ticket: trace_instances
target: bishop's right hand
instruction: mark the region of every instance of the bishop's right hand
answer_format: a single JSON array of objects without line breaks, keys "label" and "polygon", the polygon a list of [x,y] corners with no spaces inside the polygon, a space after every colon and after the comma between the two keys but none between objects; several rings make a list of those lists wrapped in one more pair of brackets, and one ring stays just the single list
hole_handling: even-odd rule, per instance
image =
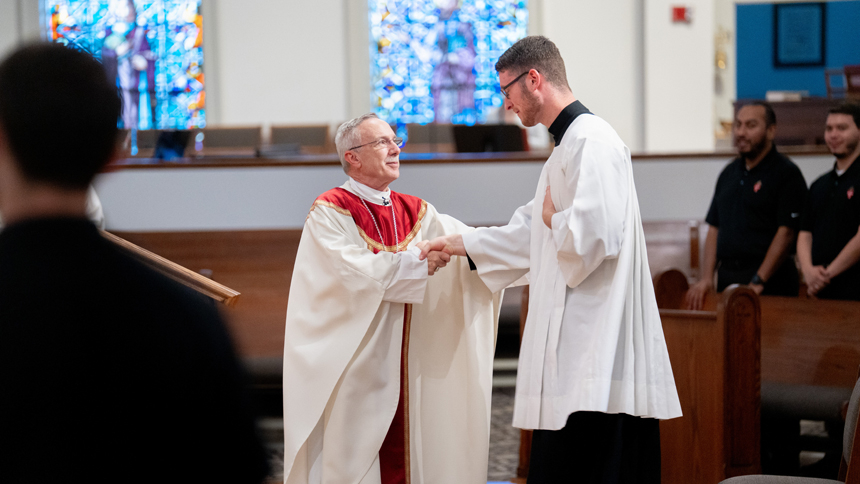
[{"label": "bishop's right hand", "polygon": [[441,252],[448,255],[450,261],[450,255],[454,255],[454,250],[447,236],[443,236],[433,239],[419,242],[415,245],[422,250],[418,260],[423,260],[428,257],[429,254],[433,252]]},{"label": "bishop's right hand", "polygon": [[[451,253],[445,250],[448,245],[432,244],[432,241],[419,241],[415,246],[422,250],[418,260],[428,259],[428,275],[431,276],[435,274],[438,270],[447,265],[451,257]],[[435,249],[435,247],[442,247],[439,249]]]}]

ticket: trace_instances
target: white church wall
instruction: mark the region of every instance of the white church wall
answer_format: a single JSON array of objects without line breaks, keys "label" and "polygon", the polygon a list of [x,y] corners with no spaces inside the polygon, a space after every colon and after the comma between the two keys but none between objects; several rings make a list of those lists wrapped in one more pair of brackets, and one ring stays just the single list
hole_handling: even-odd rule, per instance
[{"label": "white church wall", "polygon": [[645,0],[645,33],[644,37],[645,53],[645,151],[652,153],[712,151],[714,147],[713,121],[714,51],[713,47],[714,11],[713,0],[688,0],[682,3],[693,11],[690,23],[672,23],[672,7],[680,4],[673,0]]},{"label": "white church wall", "polygon": [[[653,160],[634,162],[633,169],[642,218],[646,221],[693,220],[704,220],[712,198],[718,176],[731,159],[729,155],[725,158],[696,158]],[[801,170],[808,186],[819,176],[832,168],[833,157],[824,155],[791,156]]]},{"label": "white church wall", "polygon": [[543,0],[541,32],[552,40],[559,48],[564,58],[569,82],[575,96],[593,112],[609,122],[632,151],[639,152],[644,149],[643,46],[642,0],[608,0],[598,1]]},{"label": "white church wall", "polygon": [[[94,184],[103,204],[108,229],[120,231],[153,231],[287,229],[300,228],[314,199],[324,191],[342,184],[346,178],[339,166],[319,167],[159,169],[123,170],[101,175]],[[392,189],[424,198],[434,204],[438,210],[456,217],[468,224],[502,224],[507,222],[515,209],[533,198],[542,162],[518,163],[478,163],[432,164],[408,163],[401,166],[401,178],[392,184]],[[634,161],[633,169],[643,221],[704,220],[712,196],[717,177],[731,157],[720,158],[653,159]],[[793,156],[808,183],[832,168],[832,157],[821,155]]]},{"label": "white church wall", "polygon": [[255,0],[244,2],[224,0],[204,0],[202,8],[204,19],[204,41],[207,63],[207,76],[211,76],[213,93],[207,98],[213,103],[210,123],[224,125],[269,124],[304,124],[338,122],[346,119],[347,91],[345,20],[344,0],[317,0],[313,2],[287,2],[276,0]]},{"label": "white church wall", "polygon": [[4,57],[10,51],[17,45],[19,36],[18,4],[17,0],[0,0],[0,58]]},{"label": "white church wall", "polygon": [[732,146],[731,130],[722,128],[721,121],[732,122],[734,117],[734,102],[737,98],[736,93],[736,62],[737,58],[736,49],[736,29],[735,8],[736,2],[732,0],[714,0],[714,26],[715,44],[721,36],[722,38],[721,52],[725,55],[725,68],[719,68],[714,62],[714,113],[713,128],[715,132],[722,130],[721,134],[722,138],[717,140],[717,148]]},{"label": "white church wall", "polygon": [[39,39],[40,32],[39,27],[39,2],[30,0],[0,0],[0,59],[6,55],[23,41],[31,41]]},{"label": "white church wall", "polygon": [[[124,170],[100,175],[94,184],[104,209],[108,230],[149,232],[154,231],[175,231],[291,229],[301,228],[311,205],[318,195],[345,182],[346,176],[338,165],[315,167],[273,168],[217,168],[150,170]],[[401,178],[390,186],[393,190],[418,196],[431,202],[439,210],[471,224],[499,224],[507,222],[515,209],[533,198],[541,167],[541,163],[464,163],[460,164],[401,165]]]}]

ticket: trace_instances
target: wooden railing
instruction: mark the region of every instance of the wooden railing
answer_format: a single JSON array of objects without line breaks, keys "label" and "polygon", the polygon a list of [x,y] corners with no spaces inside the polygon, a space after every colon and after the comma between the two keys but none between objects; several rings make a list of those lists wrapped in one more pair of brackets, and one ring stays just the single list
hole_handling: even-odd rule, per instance
[{"label": "wooden railing", "polygon": [[238,299],[240,293],[228,287],[218,283],[198,273],[192,271],[184,267],[108,232],[102,231],[103,237],[117,245],[135,258],[166,276],[215,300],[228,306],[233,306]]}]

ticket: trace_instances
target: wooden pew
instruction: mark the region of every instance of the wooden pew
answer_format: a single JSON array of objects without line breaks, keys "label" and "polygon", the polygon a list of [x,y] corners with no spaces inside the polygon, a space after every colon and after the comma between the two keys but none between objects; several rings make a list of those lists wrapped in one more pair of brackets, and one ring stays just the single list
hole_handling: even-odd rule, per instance
[{"label": "wooden pew", "polygon": [[643,227],[646,240],[646,247],[652,279],[664,271],[671,269],[678,269],[693,279],[698,279],[700,271],[700,245],[708,225],[696,220],[688,221],[655,221],[643,222]]},{"label": "wooden pew", "polygon": [[760,473],[760,371],[761,349],[759,344],[761,325],[758,297],[747,287],[733,286],[723,293],[715,311],[688,311],[677,309],[660,309],[664,332],[684,417],[661,422],[662,477],[664,483],[717,482],[731,476]]},{"label": "wooden pew", "polygon": [[[228,310],[229,324],[240,353],[244,357],[280,358],[283,350],[285,317],[291,277],[301,233],[300,229],[282,230],[208,231],[164,232],[115,232],[118,236],[187,267],[195,272],[206,269],[214,272],[214,279],[242,293],[242,304]],[[694,271],[698,266],[698,253],[691,257],[691,253],[698,249],[698,225],[694,222],[644,222],[650,266],[653,272],[679,266]]]},{"label": "wooden pew", "polygon": [[[229,327],[238,350],[258,385],[271,389],[273,399],[280,391],[280,370],[284,339],[284,325],[292,272],[302,230],[248,230],[244,231],[171,232],[117,232],[118,236],[196,271],[211,270],[215,280],[241,292],[242,303],[225,311]],[[677,266],[695,268],[698,264],[698,257],[689,257],[698,247],[698,229],[696,225],[683,222],[646,222],[644,226],[646,233],[649,260],[653,269]],[[499,333],[500,338],[507,338],[509,328],[502,326]],[[516,345],[516,328],[511,329],[511,346]]]},{"label": "wooden pew", "polygon": [[[842,448],[842,406],[850,397],[856,378],[856,370],[860,362],[860,302],[764,296],[760,298],[762,310],[762,407],[764,416],[776,432],[772,440],[779,442],[786,460],[782,465],[797,466],[797,456],[801,450],[836,452]],[[800,420],[828,421],[829,439],[801,436],[798,430]],[[788,467],[783,472],[791,472]]]},{"label": "wooden pew", "polygon": [[761,299],[762,315],[762,380],[788,384],[846,388],[850,391],[856,381],[857,369],[860,364],[860,302],[765,296]]},{"label": "wooden pew", "polygon": [[[823,300],[803,297],[794,298],[790,297],[761,296],[761,359],[762,409],[766,418],[797,422],[801,419],[839,422],[843,402],[847,400],[856,380],[856,369],[860,363],[860,302]],[[656,288],[661,307],[678,308],[682,306],[687,287],[685,276],[678,271],[668,271],[657,277]],[[824,450],[820,446],[838,447],[838,443],[800,442],[800,436],[794,435],[795,442],[790,444],[798,449]],[[706,300],[706,307],[718,299],[717,294],[710,294]]]},{"label": "wooden pew", "polygon": [[[803,297],[760,296],[762,324],[761,336],[762,356],[762,381],[784,384],[842,388],[850,391],[856,380],[856,370],[860,362],[860,302],[827,300]],[[684,296],[688,288],[685,276],[678,270],[668,270],[654,279],[659,307],[677,309],[683,306]],[[707,296],[705,304],[706,308],[713,306],[719,295],[713,293]]]}]

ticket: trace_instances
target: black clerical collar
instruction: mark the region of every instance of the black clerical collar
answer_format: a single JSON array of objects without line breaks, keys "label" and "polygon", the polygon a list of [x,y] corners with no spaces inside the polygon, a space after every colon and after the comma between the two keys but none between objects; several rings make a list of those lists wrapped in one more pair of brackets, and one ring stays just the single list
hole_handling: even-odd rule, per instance
[{"label": "black clerical collar", "polygon": [[575,101],[563,109],[548,129],[555,141],[555,146],[559,145],[565,132],[571,123],[581,114],[593,114],[579,101]]}]

